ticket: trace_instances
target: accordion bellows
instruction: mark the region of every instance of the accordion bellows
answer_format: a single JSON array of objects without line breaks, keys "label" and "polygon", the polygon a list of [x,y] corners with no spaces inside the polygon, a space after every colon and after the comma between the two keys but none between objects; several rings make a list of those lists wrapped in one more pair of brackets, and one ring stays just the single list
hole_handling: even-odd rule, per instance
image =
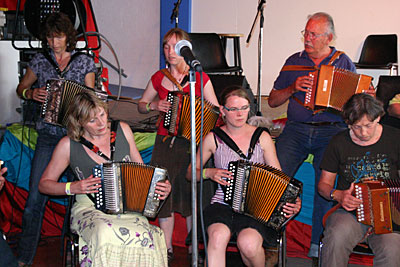
[{"label": "accordion bellows", "polygon": [[68,118],[69,113],[69,109],[74,100],[74,97],[81,92],[87,90],[93,91],[98,97],[104,101],[108,100],[107,99],[107,94],[103,92],[95,90],[84,85],[78,83],[74,81],[61,79],[51,79],[46,82],[46,86],[47,96],[45,101],[42,105],[41,111],[41,115],[45,122],[56,125],[66,126]]},{"label": "accordion bellows", "polygon": [[[191,139],[191,128],[190,99],[190,95],[179,91],[168,92],[167,100],[172,104],[170,110],[164,114],[164,120],[163,127],[167,129],[170,135],[175,136],[181,136],[190,141]],[[204,100],[203,122],[203,136],[207,135],[216,125],[219,115],[219,109],[215,106],[206,100]],[[202,137],[200,134],[201,130],[201,116],[202,112],[201,107],[201,97],[195,97],[195,110],[196,144],[199,144]]]},{"label": "accordion bellows", "polygon": [[228,170],[233,173],[234,179],[229,180],[230,185],[222,187],[224,194],[224,201],[231,206],[234,211],[240,213],[248,215],[254,218],[264,224],[276,230],[278,230],[290,220],[284,216],[283,207],[287,202],[294,203],[302,190],[302,182],[288,176],[281,171],[273,167],[264,164],[254,163],[240,160],[229,163]]},{"label": "accordion bellows", "polygon": [[99,192],[95,194],[95,208],[110,214],[117,214],[133,212],[138,212],[149,218],[155,218],[160,208],[162,203],[155,191],[156,182],[167,180],[167,169],[165,169],[134,162],[114,162],[112,163],[105,163],[98,165],[93,168],[93,176],[101,178],[101,188],[99,188]]},{"label": "accordion bellows", "polygon": [[320,69],[309,74],[314,80],[312,89],[311,87],[306,94],[304,102],[304,106],[312,110],[319,109],[330,109],[338,111],[342,111],[343,105],[349,100],[352,95],[363,92],[368,89],[372,81],[372,77],[367,75],[357,74],[353,72],[335,67],[330,65],[322,65]]}]

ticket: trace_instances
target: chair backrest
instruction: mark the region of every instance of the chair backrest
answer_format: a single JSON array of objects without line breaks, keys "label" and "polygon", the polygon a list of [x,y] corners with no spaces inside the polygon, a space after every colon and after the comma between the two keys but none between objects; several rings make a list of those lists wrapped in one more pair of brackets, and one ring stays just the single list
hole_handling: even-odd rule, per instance
[{"label": "chair backrest", "polygon": [[[395,95],[400,93],[400,76],[380,76],[378,82],[376,94],[376,98],[382,101],[383,102],[385,111],[387,111],[388,106],[390,101]],[[389,115],[386,113],[381,120],[381,123],[393,126],[393,127],[400,128],[400,119],[394,117]]]},{"label": "chair backrest", "polygon": [[193,53],[200,62],[205,72],[217,70],[219,72],[223,72],[223,70],[227,70],[224,72],[230,72],[229,67],[226,60],[225,53],[221,40],[218,34],[214,33],[188,33],[191,40]]},{"label": "chair backrest", "polygon": [[387,65],[391,63],[398,63],[397,40],[397,34],[388,34],[386,35],[371,35],[367,36],[363,46],[358,64],[371,65]]}]

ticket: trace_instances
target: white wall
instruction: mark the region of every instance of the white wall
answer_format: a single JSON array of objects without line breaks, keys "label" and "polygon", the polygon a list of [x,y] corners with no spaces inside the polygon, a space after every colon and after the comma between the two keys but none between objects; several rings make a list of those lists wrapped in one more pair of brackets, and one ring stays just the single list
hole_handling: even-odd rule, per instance
[{"label": "white wall", "polygon": [[[263,36],[262,80],[261,95],[267,95],[270,91],[282,65],[288,56],[303,49],[300,31],[304,29],[308,15],[320,11],[328,12],[333,18],[336,28],[337,38],[334,44],[337,49],[344,51],[354,61],[358,61],[362,45],[366,36],[372,34],[397,33],[400,38],[400,1],[396,0],[342,0],[330,1],[322,0],[318,1],[312,0],[267,0],[264,10],[265,18]],[[249,82],[254,93],[256,93],[258,64],[257,53],[257,46],[259,31],[259,22],[257,22],[250,44],[247,48],[245,42],[251,27],[257,11],[258,0],[192,0],[192,32],[241,33],[245,35],[241,40],[242,63],[246,77]],[[379,74],[388,75],[388,71],[358,71],[375,76],[376,83]]]},{"label": "white wall", "polygon": [[[118,56],[120,64],[128,78],[122,78],[122,85],[144,89],[152,73],[158,69],[159,61],[159,38],[160,32],[159,28],[160,22],[160,0],[120,0],[116,1],[100,0],[94,0],[92,3],[99,30],[109,41],[116,52]],[[100,55],[117,66],[112,54],[104,43]],[[118,84],[118,73],[109,67],[109,78],[111,84]]]}]

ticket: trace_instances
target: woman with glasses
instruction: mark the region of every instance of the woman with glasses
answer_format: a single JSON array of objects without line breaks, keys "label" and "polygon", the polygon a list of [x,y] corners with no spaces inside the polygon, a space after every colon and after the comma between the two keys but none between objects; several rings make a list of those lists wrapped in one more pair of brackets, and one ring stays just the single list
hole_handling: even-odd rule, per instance
[{"label": "woman with glasses", "polygon": [[[204,139],[202,156],[203,164],[213,155],[216,168],[207,168],[200,175],[200,152],[197,153],[197,179],[211,179],[219,184],[210,205],[203,210],[208,237],[208,266],[225,266],[225,253],[227,245],[232,235],[236,237],[239,250],[244,263],[248,266],[265,266],[265,257],[263,244],[272,246],[276,245],[277,235],[276,231],[267,227],[251,217],[241,214],[235,213],[230,206],[224,202],[222,187],[229,184],[224,178],[232,178],[232,173],[227,170],[229,162],[245,158],[252,162],[267,164],[276,168],[280,169],[280,165],[276,155],[274,144],[268,132],[263,130],[253,149],[249,149],[252,136],[257,132],[257,128],[248,124],[247,121],[250,108],[250,101],[245,90],[239,86],[234,86],[226,89],[222,92],[220,109],[226,124],[218,129],[226,133],[239,148],[247,154],[241,156],[228,145],[214,132],[209,133]],[[295,204],[287,203],[284,207],[285,216],[289,217],[299,212],[302,203],[298,198]],[[190,166],[187,175],[188,180],[191,176]]]}]

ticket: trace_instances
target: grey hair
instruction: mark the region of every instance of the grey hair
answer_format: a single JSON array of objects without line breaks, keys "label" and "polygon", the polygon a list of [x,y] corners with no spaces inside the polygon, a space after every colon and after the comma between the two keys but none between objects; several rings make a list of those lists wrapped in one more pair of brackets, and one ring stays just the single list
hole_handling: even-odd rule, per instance
[{"label": "grey hair", "polygon": [[328,33],[332,34],[334,38],[335,37],[336,37],[335,27],[334,24],[333,19],[328,13],[322,12],[318,12],[308,16],[308,21],[312,20],[325,19],[328,27]]}]

